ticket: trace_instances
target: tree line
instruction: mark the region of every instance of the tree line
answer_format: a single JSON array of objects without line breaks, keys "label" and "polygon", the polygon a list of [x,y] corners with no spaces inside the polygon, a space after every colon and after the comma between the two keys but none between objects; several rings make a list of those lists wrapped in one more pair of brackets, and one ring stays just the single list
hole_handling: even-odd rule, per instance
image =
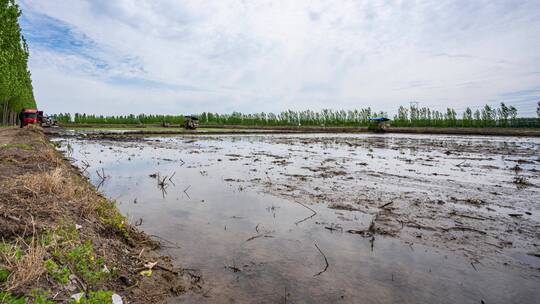
[{"label": "tree line", "polygon": [[[412,106],[408,107],[400,106],[390,125],[397,127],[540,127],[540,100],[537,105],[537,118],[528,118],[518,117],[518,112],[516,108],[502,103],[496,108],[489,105],[473,110],[468,108],[459,116],[454,109],[450,108],[443,112],[425,107]],[[353,110],[336,110],[326,109],[319,111],[306,110],[302,111],[294,111],[290,110],[277,113],[256,113],[248,114],[237,112],[226,114],[204,112],[198,115],[200,124],[208,126],[217,125],[271,126],[306,126],[339,127],[369,126],[371,117],[388,117],[387,113],[374,111],[370,107]],[[96,124],[183,124],[185,115],[145,115],[147,114],[110,116],[81,114],[77,113],[73,116],[68,113],[54,115],[60,123]]]},{"label": "tree line", "polygon": [[24,108],[35,108],[36,106],[34,98],[30,72],[27,65],[29,54],[28,46],[24,37],[21,33],[21,29],[18,20],[21,15],[21,10],[15,2],[15,0],[0,0],[0,102],[1,124],[13,123],[17,112]]},{"label": "tree line", "polygon": [[447,108],[445,112],[435,110],[425,107],[418,107],[412,106],[408,108],[401,106],[394,118],[392,125],[400,127],[540,127],[540,100],[537,104],[537,118],[526,118],[518,117],[518,110],[513,106],[508,106],[502,101],[498,108],[487,105],[479,109],[473,110],[468,107],[463,112],[461,116],[458,116],[455,110],[451,108]]}]

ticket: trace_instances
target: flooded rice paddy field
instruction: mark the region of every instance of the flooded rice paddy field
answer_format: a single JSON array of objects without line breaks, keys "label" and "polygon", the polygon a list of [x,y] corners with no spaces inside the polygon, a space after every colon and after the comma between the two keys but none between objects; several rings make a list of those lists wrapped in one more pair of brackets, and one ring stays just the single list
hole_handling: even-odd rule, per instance
[{"label": "flooded rice paddy field", "polygon": [[407,135],[350,135],[243,135],[147,137],[123,137],[96,139],[61,139],[62,148],[105,195],[116,201],[120,210],[145,231],[162,239],[166,253],[174,257],[180,265],[201,274],[205,283],[202,292],[183,295],[179,300],[190,303],[390,303],[533,303],[540,295],[540,138]]}]

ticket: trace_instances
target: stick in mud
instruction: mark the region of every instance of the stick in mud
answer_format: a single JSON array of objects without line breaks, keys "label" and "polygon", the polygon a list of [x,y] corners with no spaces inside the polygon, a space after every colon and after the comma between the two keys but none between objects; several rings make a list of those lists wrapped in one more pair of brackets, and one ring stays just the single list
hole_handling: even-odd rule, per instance
[{"label": "stick in mud", "polygon": [[456,167],[461,167],[461,165],[463,165],[466,161],[465,159],[464,161],[456,165]]},{"label": "stick in mud", "polygon": [[314,244],[317,249],[321,254],[324,258],[325,262],[325,266],[323,270],[313,276],[318,276],[328,270],[329,264],[326,256],[315,242]]},{"label": "stick in mud", "polygon": [[318,213],[311,208],[299,202],[295,202],[301,205],[309,210],[313,212],[313,214],[303,219],[296,222],[295,223],[297,226],[300,222],[301,223],[313,217]]},{"label": "stick in mud", "polygon": [[384,208],[394,203],[393,201],[386,203],[379,207],[380,208]]}]

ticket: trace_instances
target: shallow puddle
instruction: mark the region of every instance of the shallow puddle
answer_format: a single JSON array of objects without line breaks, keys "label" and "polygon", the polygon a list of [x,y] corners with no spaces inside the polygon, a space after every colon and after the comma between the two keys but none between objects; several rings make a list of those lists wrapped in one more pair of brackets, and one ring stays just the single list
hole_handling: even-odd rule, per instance
[{"label": "shallow puddle", "polygon": [[[331,210],[325,203],[308,204],[296,198],[319,187],[340,194],[362,189],[354,199],[372,198],[366,209],[378,207],[386,199],[385,193],[374,199],[369,189],[378,195],[382,189],[388,193],[413,193],[417,196],[428,196],[463,183],[476,183],[480,175],[485,187],[497,186],[512,176],[507,168],[514,163],[491,150],[473,153],[474,145],[489,142],[489,147],[517,143],[512,149],[521,160],[520,168],[526,171],[529,182],[538,182],[538,140],[497,138],[437,136],[305,135],[247,136],[148,137],[143,140],[123,141],[64,139],[61,147],[89,177],[102,193],[116,201],[121,211],[146,232],[161,239],[167,253],[174,257],[180,266],[199,270],[205,282],[203,292],[185,294],[179,298],[188,303],[390,303],[533,303],[540,298],[540,273],[535,266],[537,257],[521,253],[512,253],[515,259],[526,264],[519,266],[471,260],[460,248],[450,249],[444,246],[427,246],[405,238],[375,234],[374,238],[346,232],[350,230],[367,230],[375,215],[368,210]],[[538,228],[538,207],[527,200],[538,198],[536,190],[530,187],[530,193],[512,203],[509,209],[498,205],[485,212],[521,212],[530,225]],[[443,153],[457,145],[463,148],[459,158],[452,159],[454,152]],[[436,148],[416,144],[427,137]],[[429,175],[433,178],[428,186],[422,178]],[[326,198],[334,203],[341,197]],[[343,138],[348,138],[346,146],[342,144]],[[403,182],[392,182],[399,177]]]}]

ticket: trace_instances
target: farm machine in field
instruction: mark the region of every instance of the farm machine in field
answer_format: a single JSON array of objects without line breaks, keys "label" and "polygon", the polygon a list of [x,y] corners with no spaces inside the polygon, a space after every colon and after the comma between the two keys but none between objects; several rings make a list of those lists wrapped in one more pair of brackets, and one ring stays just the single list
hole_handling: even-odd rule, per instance
[{"label": "farm machine in field", "polygon": [[190,130],[194,130],[198,128],[199,126],[199,118],[193,115],[188,115],[190,116],[184,116],[184,128]]},{"label": "farm machine in field", "polygon": [[41,127],[46,127],[44,128],[57,126],[57,121],[53,118],[49,116],[44,114],[43,111],[38,111],[37,114],[37,123],[39,123]]},{"label": "farm machine in field", "polygon": [[389,119],[385,117],[375,117],[373,118],[369,118],[370,124],[369,122],[368,130],[378,133],[382,133],[385,132],[385,123],[390,120],[391,119]]}]

